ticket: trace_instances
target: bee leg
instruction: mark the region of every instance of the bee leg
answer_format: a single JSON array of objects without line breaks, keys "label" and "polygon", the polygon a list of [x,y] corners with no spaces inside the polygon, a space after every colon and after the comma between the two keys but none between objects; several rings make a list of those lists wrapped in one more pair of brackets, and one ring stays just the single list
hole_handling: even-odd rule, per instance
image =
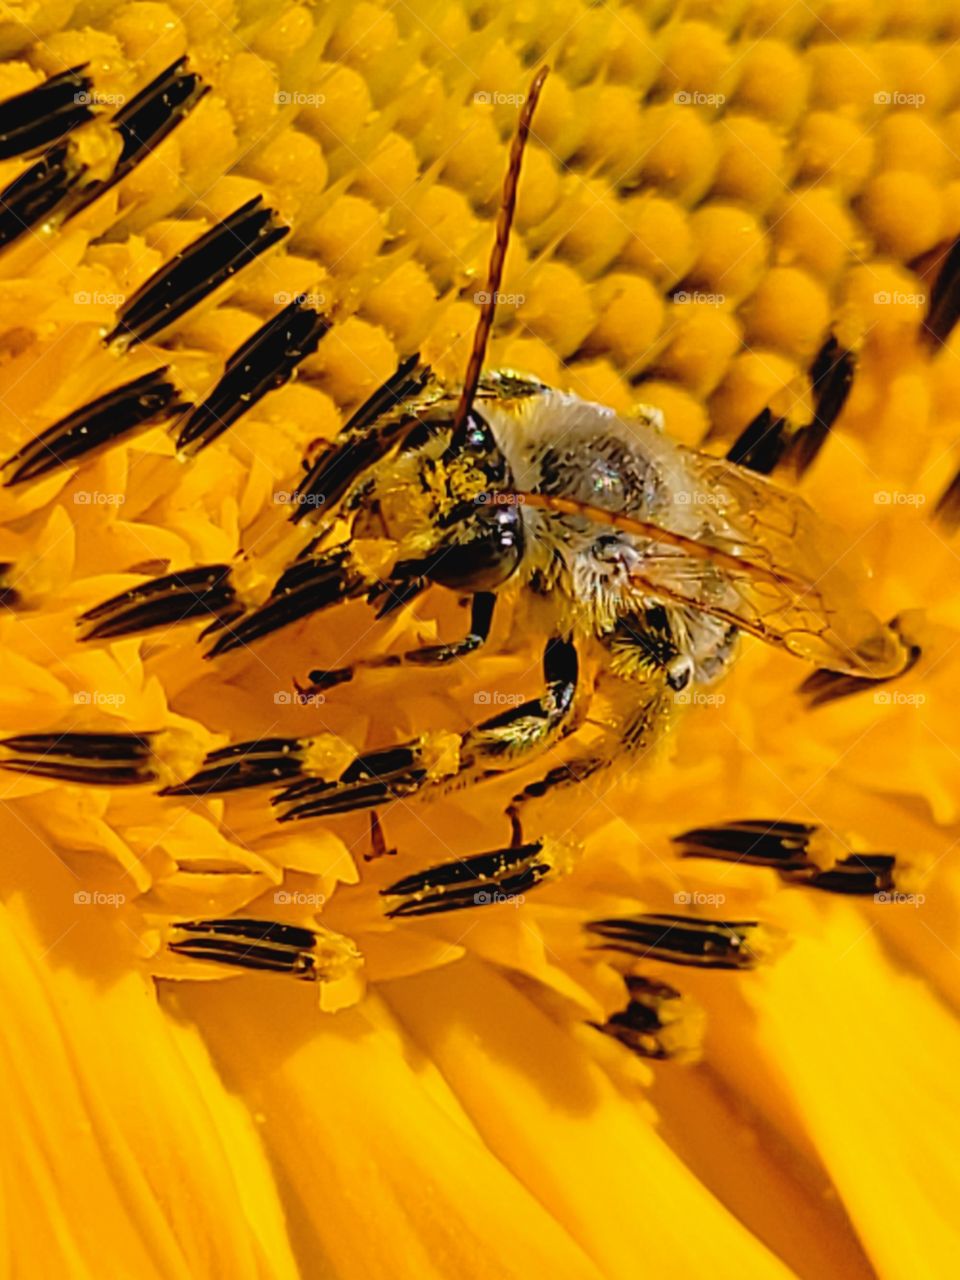
[{"label": "bee leg", "polygon": [[319,816],[331,816],[379,806],[412,795],[432,785],[460,786],[520,767],[545,750],[573,728],[579,662],[573,643],[556,637],[546,644],[543,662],[546,690],[542,697],[525,701],[477,724],[460,737],[458,766],[451,772],[446,766],[450,753],[442,735],[428,733],[406,743],[357,756],[336,781],[314,778],[293,780],[272,801],[281,808],[279,820],[283,822]]},{"label": "bee leg", "polygon": [[467,635],[456,641],[423,647],[400,654],[392,654],[365,660],[344,668],[313,670],[309,674],[310,685],[301,692],[313,693],[350,681],[359,670],[412,665],[430,666],[446,664],[475,651],[488,640],[491,628],[496,598],[494,593],[481,592],[472,597],[470,629]]},{"label": "bee leg", "polygon": [[560,789],[582,783],[619,761],[636,760],[659,743],[673,714],[675,703],[669,667],[654,669],[641,680],[607,675],[598,685],[602,692],[605,684],[613,689],[609,702],[619,710],[603,737],[591,750],[556,765],[539,779],[527,785],[512,798],[505,812],[512,826],[514,843],[523,843],[523,812],[530,803]]}]

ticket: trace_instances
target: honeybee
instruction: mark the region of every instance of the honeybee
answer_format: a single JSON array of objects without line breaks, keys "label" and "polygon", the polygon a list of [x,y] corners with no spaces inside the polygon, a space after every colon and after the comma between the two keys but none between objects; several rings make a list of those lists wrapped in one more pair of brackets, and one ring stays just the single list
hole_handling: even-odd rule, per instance
[{"label": "honeybee", "polygon": [[[525,767],[579,728],[592,696],[602,692],[616,711],[600,738],[515,794],[507,811],[512,825],[510,844],[399,880],[387,889],[393,915],[413,915],[479,905],[531,886],[552,868],[544,840],[524,833],[524,809],[549,790],[582,781],[624,755],[646,749],[671,723],[682,694],[716,684],[735,662],[742,632],[810,662],[863,679],[890,677],[907,661],[900,638],[858,602],[857,585],[842,572],[843,536],[823,525],[803,499],[739,464],[682,447],[668,437],[659,411],[641,405],[628,418],[514,370],[483,370],[510,230],[522,157],[545,72],[540,72],[523,104],[506,174],[481,313],[463,385],[449,388],[415,355],[408,358],[307,468],[292,505],[292,524],[310,537],[259,604],[246,597],[231,565],[214,565],[158,578],[101,604],[81,618],[85,639],[103,639],[206,614],[214,658],[343,601],[365,598],[386,615],[436,585],[470,599],[470,624],[463,639],[310,674],[312,690],[328,689],[352,679],[362,666],[444,665],[485,645],[499,601],[523,606],[543,640],[543,692],[477,723],[461,736],[453,763],[437,761],[435,733],[357,756],[337,777],[321,776],[310,754],[311,739],[265,738],[215,751],[194,776],[165,787],[166,795],[202,795],[270,785],[280,822],[378,809],[395,799],[460,786]],[[71,767],[73,780],[92,781],[90,755],[63,735],[44,752],[48,766]],[[150,777],[148,734],[110,756],[110,781],[128,767]],[[30,764],[38,745],[9,739],[7,767]],[[600,673],[584,688],[583,657],[588,650]]]}]

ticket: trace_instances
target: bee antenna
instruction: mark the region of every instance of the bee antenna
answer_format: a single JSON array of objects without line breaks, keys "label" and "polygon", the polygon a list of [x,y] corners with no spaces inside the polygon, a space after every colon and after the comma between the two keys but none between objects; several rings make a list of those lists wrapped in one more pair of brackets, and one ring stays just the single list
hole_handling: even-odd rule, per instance
[{"label": "bee antenna", "polygon": [[463,428],[472,406],[482,371],[488,341],[493,322],[515,208],[521,164],[533,116],[549,68],[543,67],[537,72],[521,110],[515,135],[512,142],[507,170],[504,178],[496,224],[495,238],[489,261],[485,291],[461,394],[453,421],[454,438]]}]

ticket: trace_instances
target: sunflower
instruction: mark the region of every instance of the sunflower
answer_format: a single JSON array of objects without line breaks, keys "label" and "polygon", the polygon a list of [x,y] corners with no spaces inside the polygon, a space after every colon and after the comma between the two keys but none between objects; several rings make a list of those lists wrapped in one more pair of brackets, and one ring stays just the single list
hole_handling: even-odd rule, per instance
[{"label": "sunflower", "polygon": [[[632,3],[285,0],[20,0],[0,8],[0,517],[4,851],[0,913],[5,1267],[10,1277],[473,1279],[946,1277],[957,1259],[958,916],[960,594],[955,592],[960,418],[960,6],[950,0],[638,0]],[[484,862],[470,911],[430,911],[440,874],[473,850],[498,848],[513,781],[392,806],[372,827],[362,815],[280,826],[259,791],[210,791],[183,784],[232,760],[230,743],[300,740],[316,773],[342,769],[356,754],[427,733],[431,775],[447,777],[478,703],[522,698],[538,679],[531,648],[513,639],[438,673],[384,666],[323,694],[307,672],[434,642],[463,626],[455,596],[438,592],[379,621],[359,602],[205,662],[196,619],[230,619],[238,597],[263,602],[291,554],[298,482],[351,415],[419,353],[451,385],[464,376],[516,117],[537,65],[550,65],[526,154],[487,367],[521,370],[627,415],[652,405],[674,438],[796,486],[845,537],[841,555],[905,645],[907,670],[885,683],[834,675],[748,640],[732,677],[691,704],[663,746],[536,805],[546,837],[536,875],[509,890]],[[101,611],[109,596],[135,611],[136,629]],[[251,766],[289,777],[283,750]]]}]

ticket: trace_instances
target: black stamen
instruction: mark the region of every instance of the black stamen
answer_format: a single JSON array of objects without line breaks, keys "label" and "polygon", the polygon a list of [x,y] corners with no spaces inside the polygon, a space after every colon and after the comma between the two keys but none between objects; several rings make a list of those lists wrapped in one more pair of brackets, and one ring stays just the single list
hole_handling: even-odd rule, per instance
[{"label": "black stamen", "polygon": [[906,653],[906,664],[895,676],[872,679],[835,672],[825,668],[818,668],[805,678],[798,688],[798,693],[807,700],[810,709],[869,690],[874,690],[900,678],[914,667],[922,655],[922,646],[904,634],[903,619],[898,615],[891,619],[887,626],[903,640]]},{"label": "black stamen", "polygon": [[324,448],[320,455],[308,469],[305,478],[298,487],[290,519],[296,524],[321,505],[328,509],[342,498],[348,487],[361,473],[386,454],[410,423],[406,416],[381,425],[375,433],[368,430],[406,400],[422,391],[431,376],[429,367],[419,365],[419,355],[415,354],[402,361],[392,376],[368,398],[346,423],[337,440]]},{"label": "black stamen", "polygon": [[182,451],[196,452],[208,445],[251,408],[267,393],[284,385],[302,360],[311,354],[331,327],[331,322],[314,310],[295,300],[263,326],[230,357],[223,376],[205,401],[190,411],[177,439],[177,448]]},{"label": "black stamen", "polygon": [[98,186],[97,195],[129,172],[171,132],[194,108],[209,90],[210,86],[203,84],[198,75],[186,70],[187,60],[185,56],[176,60],[117,112],[111,123],[121,135],[122,151],[111,177]]},{"label": "black stamen", "polygon": [[826,891],[854,895],[872,895],[878,892],[888,892],[895,887],[894,872],[896,861],[895,855],[882,853],[868,854],[854,854],[840,861],[833,867],[826,870],[813,869],[809,872],[797,871],[784,873],[784,878],[790,881],[796,880],[810,887]]},{"label": "black stamen", "polygon": [[757,921],[716,921],[670,914],[643,914],[628,918],[596,921],[587,925],[587,930],[604,938],[606,947],[643,958],[699,967],[734,969],[750,969],[755,967],[761,958],[751,945],[752,937],[760,927]]},{"label": "black stamen", "polygon": [[11,759],[0,759],[0,768],[85,785],[131,785],[155,781],[156,776],[151,764],[152,734],[47,733],[19,735],[3,740],[0,746],[13,754]]},{"label": "black stamen", "polygon": [[125,303],[114,329],[104,340],[108,344],[120,337],[128,346],[142,342],[170,325],[223,283],[287,235],[290,228],[277,221],[275,211],[263,205],[261,196],[256,196],[185,248],[157,270]]},{"label": "black stamen", "polygon": [[923,330],[924,337],[930,346],[938,346],[945,343],[960,316],[960,238],[954,242],[946,256],[930,294],[927,315]]},{"label": "black stamen", "polygon": [[93,83],[85,73],[85,64],[56,74],[38,86],[0,102],[0,161],[27,154],[50,145],[79,125],[93,118]]},{"label": "black stamen", "polygon": [[769,407],[765,407],[742,431],[729,449],[726,456],[728,460],[763,475],[771,475],[783,458],[786,446],[787,422],[783,417],[775,417]]},{"label": "black stamen", "polygon": [[779,821],[746,820],[690,830],[672,838],[673,842],[681,847],[681,856],[710,858],[738,862],[755,866],[769,866],[778,868],[805,867],[809,865],[806,854],[810,839],[817,828],[808,824]]},{"label": "black stamen", "polygon": [[316,611],[357,596],[365,590],[365,583],[349,566],[348,557],[343,553],[333,553],[327,556],[307,561],[298,561],[283,574],[274,588],[271,598],[263,605],[224,630],[205,656],[215,657],[270,634]]},{"label": "black stamen", "polygon": [[625,980],[631,999],[624,1009],[614,1014],[604,1024],[590,1023],[597,1029],[615,1038],[627,1048],[641,1056],[662,1060],[677,1056],[684,1051],[685,1046],[672,1043],[669,1034],[663,1036],[682,1016],[683,995],[670,985],[629,974]]},{"label": "black stamen", "polygon": [[3,464],[4,484],[10,486],[29,481],[90,454],[132,432],[153,424],[180,411],[185,406],[176,387],[165,378],[166,367],[151,371],[106,393],[65,417],[24,445]]},{"label": "black stamen", "polygon": [[206,795],[277,784],[301,775],[303,767],[301,740],[293,738],[276,738],[235,744],[207,755],[202,767],[195,775],[181,783],[164,788],[161,795]]},{"label": "black stamen", "polygon": [[249,919],[215,919],[180,923],[175,927],[188,937],[169,941],[169,949],[176,954],[232,966],[268,972],[286,973],[305,980],[316,980],[316,935],[310,930],[277,922]]},{"label": "black stamen", "polygon": [[68,139],[52,145],[39,159],[4,188],[0,195],[0,249],[12,243],[58,208],[88,169],[77,157],[76,150]]},{"label": "black stamen", "polygon": [[235,598],[228,565],[212,565],[163,576],[121,593],[88,610],[78,619],[79,625],[87,628],[80,639],[86,640],[110,638],[169,625],[229,609]]}]

